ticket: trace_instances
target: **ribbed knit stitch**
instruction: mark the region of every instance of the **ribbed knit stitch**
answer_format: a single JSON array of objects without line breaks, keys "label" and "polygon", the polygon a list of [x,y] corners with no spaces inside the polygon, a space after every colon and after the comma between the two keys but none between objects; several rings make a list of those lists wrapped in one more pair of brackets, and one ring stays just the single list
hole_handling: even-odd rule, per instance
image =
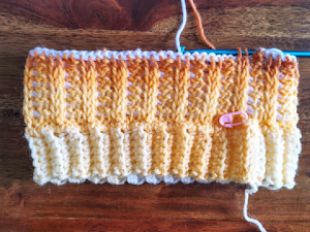
[{"label": "ribbed knit stitch", "polygon": [[[87,180],[97,183],[121,184],[126,181],[133,184],[166,182],[173,183],[180,181],[184,183],[215,181],[225,183],[232,181],[241,184],[249,184],[256,187],[263,186],[271,188],[293,187],[300,150],[300,133],[297,127],[298,118],[297,109],[297,91],[299,79],[298,66],[295,56],[285,56],[279,51],[262,49],[252,56],[222,56],[211,54],[180,54],[168,51],[158,52],[140,50],[119,52],[105,50],[92,52],[78,51],[59,51],[43,48],[36,48],[30,52],[26,63],[24,82],[24,115],[26,126],[26,134],[33,158],[34,172],[34,179],[39,185],[49,182],[60,184],[68,182],[79,183]],[[250,119],[242,125],[231,128],[224,128],[218,121],[222,114],[239,111],[248,113]]]}]

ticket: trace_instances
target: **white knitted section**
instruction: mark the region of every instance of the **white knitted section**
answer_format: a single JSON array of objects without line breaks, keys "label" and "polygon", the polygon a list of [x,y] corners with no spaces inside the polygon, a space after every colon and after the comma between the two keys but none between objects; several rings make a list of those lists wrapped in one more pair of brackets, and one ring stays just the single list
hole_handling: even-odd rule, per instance
[{"label": "white knitted section", "polygon": [[282,130],[278,128],[278,132],[274,132],[270,131],[265,132],[266,152],[266,170],[264,182],[264,186],[268,187],[272,189],[278,189],[282,187],[283,185],[283,174],[282,176],[283,170],[283,163],[284,145],[284,141],[282,135]]},{"label": "white knitted section", "polygon": [[301,152],[301,142],[300,144],[301,135],[300,131],[297,127],[293,132],[294,133],[284,133],[283,138],[284,136],[284,141],[285,147],[283,161],[283,185],[288,188],[290,189],[294,187],[295,185],[295,179],[296,173],[298,166],[299,155]]},{"label": "white knitted section", "polygon": [[68,136],[68,152],[70,155],[70,168],[71,166],[69,177],[69,181],[73,183],[80,183],[86,180],[90,175],[89,171],[90,157],[90,151],[89,147],[88,138],[81,133],[78,129],[74,128],[70,129],[72,130],[68,130],[68,134],[71,136]]},{"label": "white knitted section", "polygon": [[[110,139],[107,133],[101,133],[99,128],[94,128],[96,129],[90,130],[90,141],[93,149],[91,152],[91,161],[90,166],[92,167],[91,172],[90,180],[95,183],[103,183],[105,182],[108,175],[110,163],[109,153],[110,145]],[[105,128],[102,130],[106,130]]]},{"label": "white knitted section", "polygon": [[45,151],[45,145],[42,139],[30,136],[26,133],[26,138],[28,141],[29,147],[31,151],[31,155],[33,160],[34,172],[33,177],[34,181],[40,185],[43,185],[49,181],[50,181],[48,165],[47,153]]},{"label": "white knitted section", "polygon": [[130,166],[129,161],[130,163],[129,152],[129,140],[128,135],[124,135],[126,134],[120,129],[118,128],[114,128],[110,130],[111,142],[111,147],[110,153],[111,151],[110,158],[111,163],[110,170],[110,174],[107,179],[108,182],[112,184],[122,184],[124,183],[126,179],[124,177],[128,175],[128,169]]},{"label": "white knitted section", "polygon": [[[190,157],[189,157],[191,152],[190,151],[192,143],[192,137],[188,132],[188,125],[185,125],[177,129],[179,133],[175,133],[174,136],[174,142],[173,146],[178,146],[176,147],[185,146],[179,150],[183,150],[182,154],[173,154],[176,155],[180,155],[182,156],[181,163],[177,160],[173,161],[178,164],[173,166],[175,166],[175,168],[171,170],[172,174],[178,176],[186,178],[188,174],[188,166]],[[174,182],[176,181],[171,181]]]},{"label": "white knitted section", "polygon": [[132,141],[131,145],[132,149],[132,155],[131,159],[133,164],[132,165],[132,170],[138,174],[145,175],[147,174],[150,168],[151,162],[150,146],[151,146],[150,136],[144,129],[143,125],[140,125],[132,131]]},{"label": "white knitted section", "polygon": [[292,133],[282,132],[282,135],[277,133],[270,133],[265,135],[266,147],[266,171],[263,186],[267,187],[271,189],[280,189],[281,187],[285,187],[289,189],[293,188],[295,185],[295,178],[298,166],[298,162],[301,151],[301,141],[300,143],[301,136],[300,129],[296,128]]},{"label": "white knitted section", "polygon": [[[185,173],[179,173],[175,176],[169,169],[162,174],[156,174],[151,171],[152,162],[151,145],[151,134],[148,134],[142,127],[138,127],[133,133],[132,137],[135,141],[134,146],[130,148],[130,141],[129,134],[125,133],[118,129],[110,129],[108,132],[105,128],[99,129],[90,129],[90,134],[85,134],[73,128],[62,134],[57,134],[51,129],[43,129],[38,136],[30,136],[26,133],[32,155],[34,168],[34,181],[41,185],[50,182],[59,185],[69,182],[74,183],[80,183],[88,180],[94,183],[99,183],[122,184],[126,182],[138,185],[146,182],[152,184],[157,184],[161,182],[168,184],[174,184],[180,182],[185,184],[192,183],[196,181],[200,183],[209,183],[213,179],[201,179],[198,177],[189,176],[185,167]],[[267,133],[264,137],[257,123],[253,122],[248,130],[249,142],[248,154],[246,157],[246,165],[248,172],[245,184],[248,184],[256,188],[260,186],[276,189],[283,187],[292,188],[295,183],[294,179],[296,174],[299,153],[301,152],[300,141],[301,136],[298,128],[292,133],[279,136],[275,133]],[[231,180],[215,180],[223,183],[227,183]],[[163,141],[166,145],[166,151],[169,151],[168,147],[170,143]],[[184,165],[187,166],[190,161],[186,157]],[[192,144],[192,139],[188,138],[188,142]]]},{"label": "white knitted section", "polygon": [[259,186],[261,185],[264,178],[265,172],[266,158],[265,156],[266,152],[266,148],[265,144],[264,137],[257,121],[253,119],[249,125],[250,129],[250,133],[249,134],[248,132],[250,149],[248,151],[249,155],[247,156],[248,160],[249,170],[248,179],[249,185],[254,186]]},{"label": "white knitted section", "polygon": [[65,139],[63,135],[59,136],[55,136],[53,130],[47,130],[43,129],[42,133],[44,137],[44,143],[49,144],[48,149],[46,152],[49,156],[50,164],[50,174],[51,182],[59,185],[64,183],[68,176],[69,166],[69,159]]}]

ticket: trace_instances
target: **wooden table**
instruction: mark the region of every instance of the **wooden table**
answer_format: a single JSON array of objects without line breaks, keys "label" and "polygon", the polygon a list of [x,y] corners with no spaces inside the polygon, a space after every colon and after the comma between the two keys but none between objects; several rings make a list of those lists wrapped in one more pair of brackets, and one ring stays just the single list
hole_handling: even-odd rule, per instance
[{"label": "wooden table", "polygon": [[[173,186],[157,185],[132,186],[128,185],[118,186],[89,184],[56,186],[50,184],[40,187],[32,181],[32,164],[26,142],[23,136],[24,126],[21,110],[23,95],[22,91],[23,69],[28,50],[38,45],[61,49],[95,49],[105,47],[111,49],[175,49],[174,36],[180,21],[180,6],[178,0],[152,0],[144,1],[130,0],[76,1],[56,0],[52,1],[30,0],[0,0],[0,231],[140,231],[258,231],[254,226],[244,221],[242,217],[242,210],[244,198],[244,188],[236,185],[202,184],[185,185],[179,184]],[[251,0],[247,1],[237,0],[195,0],[201,12],[205,28],[210,39],[218,48],[250,47],[277,47],[283,49],[301,49],[310,50],[310,0]],[[301,157],[296,187],[292,190],[273,191],[262,189],[250,199],[249,213],[261,220],[269,231],[310,231],[310,94],[310,59],[299,59],[301,72],[300,99],[300,126],[303,136],[303,153]],[[191,49],[203,46],[197,37],[194,19],[191,15],[182,39],[182,44]]]}]

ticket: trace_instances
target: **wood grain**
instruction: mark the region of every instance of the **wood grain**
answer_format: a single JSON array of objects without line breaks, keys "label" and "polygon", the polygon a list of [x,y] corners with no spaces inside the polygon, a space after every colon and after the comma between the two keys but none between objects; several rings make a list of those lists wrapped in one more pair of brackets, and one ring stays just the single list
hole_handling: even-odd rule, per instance
[{"label": "wood grain", "polygon": [[[141,48],[146,49],[174,49],[174,38],[180,19],[180,11],[179,2],[175,0],[150,0],[146,1],[130,0],[92,0],[55,0],[51,1],[31,0],[0,0],[0,231],[167,231],[258,231],[255,227],[245,222],[242,217],[243,196],[243,187],[232,185],[195,185],[153,186],[149,185],[137,186],[124,185],[120,186],[86,184],[58,186],[48,185],[40,187],[32,182],[32,165],[29,151],[23,135],[24,125],[21,111],[23,94],[22,89],[23,69],[28,50],[38,45],[61,49],[93,49],[105,47],[116,50]],[[251,0],[247,1],[237,0],[195,0],[201,12],[205,28],[211,41],[219,48],[250,47],[277,47],[283,49],[310,49],[310,0]],[[293,190],[283,190],[275,192],[263,189],[250,198],[250,214],[261,220],[269,231],[309,231],[310,225],[310,92],[310,59],[300,59],[301,84],[299,98],[300,127],[303,135],[303,153],[301,157],[297,185]],[[203,46],[197,37],[194,20],[191,15],[181,42],[189,49]]]}]

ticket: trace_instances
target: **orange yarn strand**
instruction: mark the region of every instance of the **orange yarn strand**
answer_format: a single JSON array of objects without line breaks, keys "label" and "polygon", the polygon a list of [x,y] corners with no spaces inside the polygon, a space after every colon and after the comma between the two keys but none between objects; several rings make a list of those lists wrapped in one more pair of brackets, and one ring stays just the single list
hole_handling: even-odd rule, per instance
[{"label": "orange yarn strand", "polygon": [[207,46],[213,49],[215,49],[215,47],[209,40],[206,36],[204,30],[202,23],[201,17],[197,8],[193,0],[189,0],[189,2],[193,10],[193,13],[195,17],[197,26],[198,26],[199,33],[202,40]]}]

